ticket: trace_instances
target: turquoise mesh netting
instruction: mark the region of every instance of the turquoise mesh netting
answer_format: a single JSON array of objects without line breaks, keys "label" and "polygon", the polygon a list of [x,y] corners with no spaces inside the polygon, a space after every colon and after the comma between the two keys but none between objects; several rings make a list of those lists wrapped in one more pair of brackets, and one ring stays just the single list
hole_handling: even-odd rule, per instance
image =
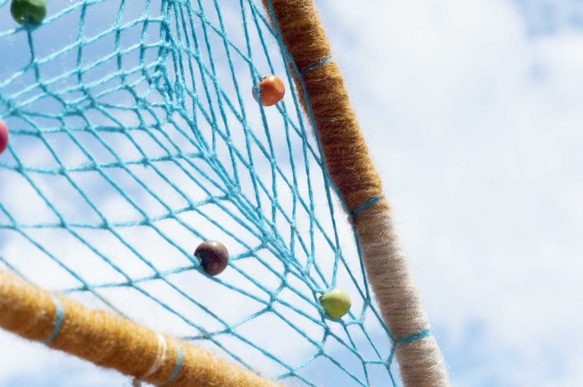
[{"label": "turquoise mesh netting", "polygon": [[[10,146],[0,157],[0,265],[46,289],[61,291],[91,307],[109,308],[140,323],[214,351],[268,377],[296,385],[346,386],[399,384],[392,351],[392,339],[371,298],[353,232],[324,169],[322,155],[311,128],[311,119],[301,111],[286,61],[286,53],[261,4],[253,0],[228,1],[196,0],[49,0],[47,18],[39,28],[21,27],[11,19],[9,0],[0,1],[0,116],[10,128]],[[214,239],[223,242],[232,254],[229,267],[217,277],[208,277],[192,253],[201,240]],[[287,86],[286,98],[274,107],[263,107],[253,99],[251,89],[267,74],[277,74]],[[319,295],[337,286],[349,291],[353,304],[350,314],[338,321],[326,317],[318,302]]]}]

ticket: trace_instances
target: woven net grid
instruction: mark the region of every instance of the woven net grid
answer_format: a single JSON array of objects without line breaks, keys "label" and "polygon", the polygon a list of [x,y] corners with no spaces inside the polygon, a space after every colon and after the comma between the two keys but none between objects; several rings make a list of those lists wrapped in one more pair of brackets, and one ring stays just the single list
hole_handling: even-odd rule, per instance
[{"label": "woven net grid", "polygon": [[[42,288],[63,292],[88,305],[112,310],[147,326],[210,349],[268,377],[295,385],[398,385],[391,334],[382,321],[366,281],[353,231],[326,172],[322,154],[313,133],[311,117],[304,114],[297,98],[286,51],[261,4],[248,0],[238,2],[154,0],[131,2],[123,0],[51,1],[45,22],[38,28],[20,27],[11,19],[8,0],[0,0],[0,50],[8,54],[0,64],[0,116],[10,128],[10,146],[0,157],[0,261],[3,266]],[[207,239],[220,240],[232,255],[228,269],[217,277],[206,276],[192,252],[198,244]],[[253,99],[252,91],[266,74],[277,74],[288,89],[284,101],[267,109]],[[353,305],[349,314],[339,321],[326,317],[317,298],[336,286],[349,291]]]}]

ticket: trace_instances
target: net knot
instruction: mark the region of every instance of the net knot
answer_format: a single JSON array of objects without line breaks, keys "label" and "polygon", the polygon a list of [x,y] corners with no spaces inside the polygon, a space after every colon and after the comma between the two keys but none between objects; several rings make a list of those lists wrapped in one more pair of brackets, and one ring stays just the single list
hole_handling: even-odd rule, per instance
[{"label": "net knot", "polygon": [[351,224],[355,223],[356,216],[361,212],[365,210],[375,204],[384,199],[384,195],[377,195],[368,200],[355,210],[350,212],[349,215],[349,220]]}]

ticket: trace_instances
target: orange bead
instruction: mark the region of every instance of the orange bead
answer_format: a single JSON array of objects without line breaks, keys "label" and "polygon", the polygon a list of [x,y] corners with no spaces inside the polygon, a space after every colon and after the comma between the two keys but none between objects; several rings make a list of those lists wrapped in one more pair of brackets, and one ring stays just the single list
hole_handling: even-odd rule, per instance
[{"label": "orange bead", "polygon": [[[259,90],[261,97],[261,101],[264,106],[272,106],[276,104],[284,98],[285,92],[285,86],[282,80],[278,77],[274,75],[267,75],[259,84]],[[257,101],[257,97],[254,92],[253,95]]]},{"label": "orange bead", "polygon": [[6,125],[1,119],[0,122],[0,154],[7,148],[8,144],[9,133]]}]

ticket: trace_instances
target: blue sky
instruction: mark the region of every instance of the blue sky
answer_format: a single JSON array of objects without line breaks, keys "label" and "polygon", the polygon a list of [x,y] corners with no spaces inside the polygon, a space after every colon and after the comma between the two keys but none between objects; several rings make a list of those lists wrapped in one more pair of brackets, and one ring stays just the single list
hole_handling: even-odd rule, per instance
[{"label": "blue sky", "polygon": [[[393,204],[400,230],[441,343],[454,381],[459,385],[484,386],[579,385],[581,380],[578,323],[581,316],[582,224],[581,129],[583,37],[580,24],[581,4],[567,1],[527,2],[485,1],[413,1],[406,4],[394,2],[371,2],[371,6],[353,10],[334,2],[325,8],[340,62],[345,71],[360,118]],[[369,17],[365,27],[357,21]]]},{"label": "blue sky", "polygon": [[[583,272],[583,151],[583,6],[578,1],[414,0],[405,2],[368,0],[362,2],[318,1],[334,48],[334,56],[345,73],[348,88],[395,213],[398,228],[413,268],[455,386],[577,386],[582,381],[583,339],[579,326],[583,314],[581,276]],[[1,361],[0,386],[130,385],[123,377],[2,333],[0,347],[15,351]]]}]

